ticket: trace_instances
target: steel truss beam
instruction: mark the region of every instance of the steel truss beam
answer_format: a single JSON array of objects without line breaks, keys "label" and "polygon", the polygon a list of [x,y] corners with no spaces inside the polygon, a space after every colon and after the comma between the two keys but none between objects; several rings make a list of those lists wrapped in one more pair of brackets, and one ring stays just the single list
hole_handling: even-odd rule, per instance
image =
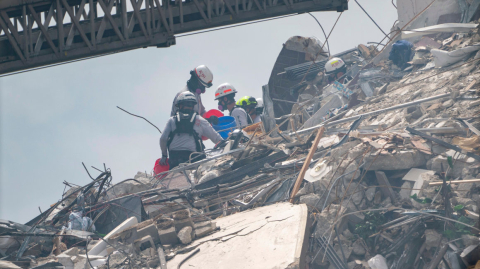
[{"label": "steel truss beam", "polygon": [[64,62],[103,54],[153,46],[160,47],[168,47],[175,44],[175,34],[179,34],[211,28],[291,14],[318,11],[342,11],[348,9],[347,0],[183,0],[0,0],[0,74],[23,70],[40,66]]}]

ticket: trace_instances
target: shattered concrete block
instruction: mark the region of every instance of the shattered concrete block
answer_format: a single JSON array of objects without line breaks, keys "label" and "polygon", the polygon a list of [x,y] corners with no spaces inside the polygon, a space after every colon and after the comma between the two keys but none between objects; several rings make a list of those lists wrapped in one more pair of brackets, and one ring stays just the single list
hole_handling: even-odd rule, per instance
[{"label": "shattered concrete block", "polygon": [[194,225],[195,237],[198,238],[202,237],[210,233],[216,229],[216,223],[214,222],[207,221],[205,222],[195,223]]},{"label": "shattered concrete block", "polygon": [[364,247],[361,243],[360,240],[356,240],[353,244],[352,246],[352,250],[355,255],[357,255],[361,256],[365,255],[366,251]]},{"label": "shattered concrete block", "polygon": [[[62,254],[56,256],[56,258],[60,264],[61,263],[65,268],[66,269],[74,269],[74,265],[75,265],[71,258],[73,258],[69,255],[67,255],[62,253]],[[0,264],[0,268],[3,268],[1,266]]]},{"label": "shattered concrete block", "polygon": [[442,239],[442,235],[440,234],[435,230],[431,229],[427,229],[424,234],[425,236],[425,243],[427,250],[428,250],[433,247],[437,248],[439,244],[441,239]]},{"label": "shattered concrete block", "polygon": [[348,202],[348,200],[344,200],[342,203],[344,209],[346,209],[346,210],[345,214],[349,213],[353,213],[354,214],[349,214],[346,218],[351,226],[355,226],[357,224],[364,222],[364,218],[365,218],[364,214],[360,212],[357,212],[358,210],[356,206],[352,202]]},{"label": "shattered concrete block", "polygon": [[374,200],[375,195],[376,191],[376,187],[368,187],[365,191],[365,196],[368,201],[371,202]]},{"label": "shattered concrete block", "polygon": [[459,197],[452,197],[451,200],[454,205],[462,205],[466,206],[471,205],[476,205],[476,202],[471,199],[467,198]]},{"label": "shattered concrete block", "polygon": [[106,194],[106,198],[120,197],[125,195],[139,192],[147,190],[152,187],[152,177],[142,172],[138,172],[134,178],[136,181],[132,180],[128,180],[118,184],[115,184],[112,188],[108,190]]},{"label": "shattered concrete block", "polygon": [[138,236],[137,229],[135,226],[125,230],[120,233],[113,236],[107,240],[110,244],[114,245],[120,242],[126,244],[131,244],[136,240],[144,236]]},{"label": "shattered concrete block", "polygon": [[[348,158],[351,159],[356,159],[362,156],[365,152],[367,148],[366,144],[360,143],[359,144],[353,147],[347,148],[348,152]],[[343,147],[346,147],[344,144]],[[343,159],[343,156],[342,157]]]},{"label": "shattered concrete block", "polygon": [[392,201],[390,197],[385,198],[383,201],[382,201],[380,205],[383,207],[388,207],[392,206]]},{"label": "shattered concrete block", "polygon": [[347,142],[345,143],[341,146],[337,148],[333,149],[332,148],[331,154],[330,156],[336,160],[340,160],[343,159],[344,155],[344,154],[348,153],[350,149],[352,149],[363,142],[359,141],[361,140],[352,140],[354,141]]},{"label": "shattered concrete block", "polygon": [[[186,219],[180,220],[175,220],[174,223],[175,230],[177,233],[185,227],[190,226],[190,227],[194,227],[194,224],[190,217]],[[192,237],[194,236],[194,232],[192,229],[192,233],[191,235]]]},{"label": "shattered concrete block", "polygon": [[477,205],[467,205],[465,208],[470,211],[474,211],[473,212],[478,214],[479,212],[480,214],[479,209]]},{"label": "shattered concrete block", "polygon": [[146,249],[151,248],[157,249],[155,248],[155,244],[153,241],[152,237],[148,235],[140,239],[138,239],[134,242],[134,246],[137,253],[139,253]]},{"label": "shattered concrete block", "polygon": [[314,194],[316,193],[312,193],[310,194],[304,195],[300,197],[299,202],[299,203],[303,203],[307,205],[310,209],[316,209],[319,211],[321,211],[324,203],[324,199],[321,199],[320,195]]},{"label": "shattered concrete block", "polygon": [[342,232],[343,236],[349,240],[351,240],[355,238],[355,236],[351,233],[349,229],[344,229],[346,230]]},{"label": "shattered concrete block", "polygon": [[460,198],[466,198],[470,197],[472,190],[476,187],[475,183],[465,183],[461,184],[458,184],[458,186],[456,190]]},{"label": "shattered concrete block", "polygon": [[156,226],[154,225],[156,224],[151,223],[149,225],[139,229],[137,227],[137,230],[138,238],[142,238],[148,235],[150,235],[155,243],[159,243],[160,241],[160,239],[158,231]]},{"label": "shattered concrete block", "polygon": [[[353,248],[345,243],[342,242],[341,247],[342,245],[343,250],[343,254],[344,254],[346,259],[348,260],[352,254]],[[340,248],[340,244],[336,243],[334,246],[334,249],[337,254],[339,257],[343,257],[342,255],[342,251]]]},{"label": "shattered concrete block", "polygon": [[165,218],[163,217],[156,220],[156,225],[158,229],[167,229],[171,227],[173,227],[174,221],[174,220],[170,218]]},{"label": "shattered concrete block", "polygon": [[475,264],[479,259],[480,261],[480,244],[479,246],[478,243],[474,245],[471,245],[465,248],[460,255],[460,257],[465,264],[466,265],[470,265]]},{"label": "shattered concrete block", "polygon": [[[436,156],[428,161],[427,164],[427,169],[432,170],[438,173],[442,173],[442,167],[443,165],[443,170],[447,169],[449,166],[448,162],[447,157],[441,156]],[[460,161],[462,162],[457,161],[451,170],[450,175],[454,178],[461,177],[463,169],[470,166],[470,162],[463,162],[466,160]]]},{"label": "shattered concrete block", "polygon": [[363,185],[353,182],[350,185],[349,189],[348,187],[347,197],[351,196],[352,200],[352,201],[355,205],[359,205],[363,199],[365,195],[364,189],[366,188]]},{"label": "shattered concrete block", "polygon": [[191,217],[191,214],[189,210],[187,209],[183,209],[185,210],[180,210],[173,213],[173,216],[172,216],[174,220],[182,220],[187,219]]},{"label": "shattered concrete block", "polygon": [[173,245],[178,244],[178,239],[174,227],[169,227],[171,228],[163,229],[158,229],[158,233],[160,238],[160,241],[162,245]]},{"label": "shattered concrete block", "polygon": [[347,178],[349,182],[353,176],[353,180],[358,180],[360,177],[361,171],[357,169],[358,165],[356,161],[352,159],[348,158],[344,160],[343,161],[338,167],[337,175],[347,174],[348,172],[348,175],[344,177],[346,180]]},{"label": "shattered concrete block", "polygon": [[414,183],[412,182],[406,181],[402,184],[399,194],[402,200],[410,200],[411,193]]},{"label": "shattered concrete block", "polygon": [[403,150],[394,154],[390,153],[379,156],[373,163],[373,161],[377,155],[369,154],[366,158],[366,163],[372,163],[368,168],[369,171],[382,170],[398,170],[407,169],[415,167],[420,167],[425,165],[427,161],[424,154],[417,150]]},{"label": "shattered concrete block", "polygon": [[192,240],[192,234],[193,230],[191,226],[186,226],[179,231],[177,235],[180,240],[182,243],[183,244],[189,244]]},{"label": "shattered concrete block", "polygon": [[[331,232],[330,228],[335,220],[338,212],[339,217],[347,212],[347,208],[341,206],[339,205],[333,204],[324,210],[320,214],[316,214],[317,220],[316,236],[321,236],[327,234],[327,232]],[[346,227],[347,222],[346,218],[341,218],[341,220],[337,223],[338,227],[338,232],[341,233]]]},{"label": "shattered concrete block", "polygon": [[462,238],[462,244],[463,242],[464,246],[477,245],[480,243],[480,241],[478,237],[472,235],[464,234],[460,237]]},{"label": "shattered concrete block", "polygon": [[78,247],[71,247],[71,248],[67,250],[60,254],[64,254],[70,256],[75,256],[79,255],[79,251]]}]

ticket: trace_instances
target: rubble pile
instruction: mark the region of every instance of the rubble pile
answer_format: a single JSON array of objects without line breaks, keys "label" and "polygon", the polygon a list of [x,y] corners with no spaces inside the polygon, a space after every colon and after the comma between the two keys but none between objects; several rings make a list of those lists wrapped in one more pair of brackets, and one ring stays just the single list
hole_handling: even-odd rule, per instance
[{"label": "rubble pile", "polygon": [[[295,102],[290,107],[274,105],[273,100],[287,96],[266,84],[262,91],[266,108],[261,123],[231,133],[229,138],[207,152],[207,158],[157,174],[139,173],[133,178],[112,185],[110,170],[106,168],[88,184],[80,187],[64,181],[71,188],[49,209],[25,224],[1,220],[0,225],[0,268],[176,268],[193,266],[210,269],[213,263],[222,268],[374,268],[480,268],[479,210],[480,204],[480,30],[478,22],[456,25],[436,25],[434,34],[430,28],[402,32],[400,45],[410,48],[402,61],[388,59],[395,51],[394,46],[380,50],[373,46],[359,45],[354,49],[339,54],[348,66],[346,83],[325,83],[322,66],[312,73],[305,66],[326,63],[318,60],[318,46],[303,42],[309,49],[310,60],[285,68],[285,72],[272,74],[291,84],[289,102]],[[281,52],[288,54],[288,48],[300,49],[290,43]],[[257,259],[265,261],[261,266]]]}]

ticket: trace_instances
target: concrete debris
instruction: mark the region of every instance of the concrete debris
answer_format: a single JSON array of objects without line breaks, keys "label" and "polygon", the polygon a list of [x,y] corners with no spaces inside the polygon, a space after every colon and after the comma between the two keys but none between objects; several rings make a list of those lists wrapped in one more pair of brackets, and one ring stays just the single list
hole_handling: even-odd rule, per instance
[{"label": "concrete debris", "polygon": [[[445,0],[445,5],[435,4],[403,30],[401,35],[411,47],[401,60],[402,69],[388,58],[389,50],[400,37],[393,38],[382,52],[362,44],[352,44],[353,49],[337,54],[345,63],[346,73],[336,79],[323,73],[327,52],[316,38],[294,36],[286,42],[272,71],[271,82],[263,87],[265,113],[260,127],[242,136],[240,130],[207,152],[207,159],[180,165],[162,174],[139,172],[132,178],[113,184],[110,170],[106,169],[85,186],[73,186],[49,208],[25,224],[0,219],[0,268],[168,268],[188,267],[203,268],[396,268],[474,268],[480,258],[479,222],[480,190],[480,60],[475,58],[480,40],[478,21],[451,24],[447,19],[458,13],[460,20],[478,15],[468,7],[477,7],[475,0],[459,7],[457,1]],[[402,27],[431,1],[398,1],[400,23],[394,27]],[[315,65],[311,74],[309,67]]]},{"label": "concrete debris", "polygon": [[193,229],[191,226],[188,226],[184,227],[179,231],[177,235],[182,244],[189,244],[192,240],[192,233]]}]

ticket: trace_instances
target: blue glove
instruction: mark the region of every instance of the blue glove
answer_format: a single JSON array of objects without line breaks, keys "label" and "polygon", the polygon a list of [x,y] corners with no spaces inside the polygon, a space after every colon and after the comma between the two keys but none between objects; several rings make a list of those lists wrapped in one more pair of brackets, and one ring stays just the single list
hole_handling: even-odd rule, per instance
[{"label": "blue glove", "polygon": [[167,165],[168,163],[167,156],[162,155],[162,157],[160,161],[160,164],[163,165]]}]

